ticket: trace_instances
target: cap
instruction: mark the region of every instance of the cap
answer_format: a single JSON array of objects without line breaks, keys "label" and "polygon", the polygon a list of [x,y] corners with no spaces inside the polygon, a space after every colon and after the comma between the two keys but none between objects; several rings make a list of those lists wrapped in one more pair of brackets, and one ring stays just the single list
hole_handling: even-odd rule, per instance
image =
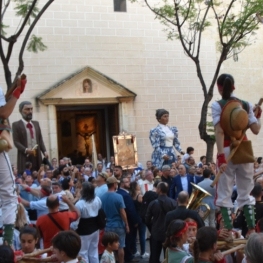
[{"label": "cap", "polygon": [[106,182],[108,183],[106,184],[116,183],[120,183],[120,181],[115,178],[117,177],[112,176],[108,178]]},{"label": "cap", "polygon": [[108,179],[108,174],[104,172],[100,172],[102,173],[97,174],[102,177],[106,180]]}]

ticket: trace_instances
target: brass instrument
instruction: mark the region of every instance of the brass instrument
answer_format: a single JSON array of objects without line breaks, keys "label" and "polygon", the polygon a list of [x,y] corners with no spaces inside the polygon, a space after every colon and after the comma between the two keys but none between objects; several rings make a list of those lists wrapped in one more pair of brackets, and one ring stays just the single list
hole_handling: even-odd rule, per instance
[{"label": "brass instrument", "polygon": [[204,221],[206,219],[210,212],[210,207],[206,204],[202,203],[202,201],[205,197],[210,196],[212,195],[199,186],[191,182],[192,186],[193,186],[193,190],[189,199],[189,202],[187,206],[188,209],[199,211],[202,206],[205,206],[207,210],[203,213],[205,214],[200,215]]}]

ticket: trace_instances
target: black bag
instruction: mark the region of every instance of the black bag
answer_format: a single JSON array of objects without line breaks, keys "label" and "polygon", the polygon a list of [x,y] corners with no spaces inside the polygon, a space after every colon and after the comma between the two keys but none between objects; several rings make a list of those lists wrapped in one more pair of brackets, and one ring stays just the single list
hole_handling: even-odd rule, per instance
[{"label": "black bag", "polygon": [[97,220],[98,226],[100,230],[104,229],[106,225],[106,215],[103,209],[101,207],[98,212]]}]

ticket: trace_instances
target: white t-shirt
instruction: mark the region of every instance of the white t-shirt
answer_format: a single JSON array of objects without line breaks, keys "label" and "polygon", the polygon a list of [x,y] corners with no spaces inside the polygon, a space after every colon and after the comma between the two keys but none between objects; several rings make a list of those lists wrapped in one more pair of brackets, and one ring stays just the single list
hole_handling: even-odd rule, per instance
[{"label": "white t-shirt", "polygon": [[[220,122],[220,117],[222,110],[220,104],[216,101],[215,100],[212,104],[211,109],[212,107],[212,114],[213,122],[214,126]],[[257,120],[255,116],[254,117],[253,107],[251,103],[247,103],[249,104],[249,111],[248,115],[249,121],[248,126],[249,126],[253,123],[257,122]],[[235,97],[234,95],[233,97]]]},{"label": "white t-shirt", "polygon": [[5,105],[6,103],[5,96],[3,91],[1,87],[0,88],[0,107]]}]

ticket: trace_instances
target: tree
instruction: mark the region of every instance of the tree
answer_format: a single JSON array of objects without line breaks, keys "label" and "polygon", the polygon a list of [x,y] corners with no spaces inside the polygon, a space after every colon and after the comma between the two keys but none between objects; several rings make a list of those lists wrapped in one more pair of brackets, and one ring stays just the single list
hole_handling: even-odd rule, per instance
[{"label": "tree", "polygon": [[[47,47],[42,43],[42,38],[35,35],[31,35],[32,31],[43,14],[51,4],[55,0],[50,0],[46,1],[44,5],[40,9],[38,6],[38,0],[0,0],[1,27],[0,36],[0,55],[3,66],[7,88],[8,90],[12,88],[15,84],[17,79],[21,74],[24,68],[24,62],[23,57],[25,49],[32,52],[44,51]],[[9,26],[4,24],[4,19],[7,9],[13,4],[16,14],[20,19],[15,31],[8,37],[6,31]],[[18,67],[15,75],[12,80],[12,74],[9,66],[10,58],[11,58],[15,43],[17,42],[20,37],[22,39],[22,43],[19,51],[18,60]],[[22,31],[24,33],[22,36]]]},{"label": "tree", "polygon": [[[144,2],[146,5],[156,16],[164,26],[169,39],[175,39],[179,40],[186,55],[195,63],[197,75],[199,79],[204,95],[204,101],[202,106],[200,122],[198,127],[199,129],[200,138],[206,142],[207,148],[206,154],[208,161],[212,161],[213,151],[215,141],[214,136],[209,135],[207,131],[207,117],[208,105],[213,96],[213,91],[222,63],[232,56],[236,62],[238,54],[244,50],[250,43],[251,39],[259,27],[260,19],[263,12],[263,0],[161,0],[155,5],[156,1],[152,0],[129,0],[132,2]],[[219,57],[211,83],[208,87],[204,80],[200,61],[200,57],[203,34],[206,29],[212,25],[216,25],[218,38],[217,47],[219,53]]]}]

